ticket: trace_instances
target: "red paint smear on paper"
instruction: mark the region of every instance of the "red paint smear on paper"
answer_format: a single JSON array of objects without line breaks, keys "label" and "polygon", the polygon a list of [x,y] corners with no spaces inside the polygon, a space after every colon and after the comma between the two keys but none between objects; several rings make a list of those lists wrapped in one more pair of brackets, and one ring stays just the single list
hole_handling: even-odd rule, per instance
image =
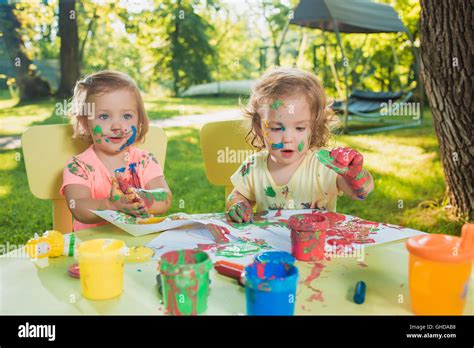
[{"label": "red paint smear on paper", "polygon": [[315,301],[324,302],[323,294],[321,290],[319,290],[315,289],[313,294],[309,297],[308,297],[306,301],[311,302]]},{"label": "red paint smear on paper", "polygon": [[282,212],[282,209],[278,209],[275,215],[273,216],[276,217],[277,217],[281,216]]},{"label": "red paint smear on paper", "polygon": [[210,244],[198,243],[196,247],[202,251],[205,251],[210,250],[217,247],[219,245],[214,243]]},{"label": "red paint smear on paper", "polygon": [[329,245],[334,246],[339,246],[343,245],[344,246],[348,246],[352,243],[344,238],[334,238],[336,239],[331,239],[327,241]]},{"label": "red paint smear on paper", "polygon": [[344,215],[333,212],[320,212],[330,220],[330,226],[326,232],[328,237],[338,237],[328,239],[328,244],[332,246],[350,246],[354,243],[359,244],[375,243],[374,239],[367,237],[371,234],[376,234],[378,229],[382,224],[379,223],[361,219],[356,217],[351,220],[346,222],[346,218]]},{"label": "red paint smear on paper", "polygon": [[230,231],[225,227],[214,224],[207,224],[206,226],[212,235],[217,244],[221,244],[228,243],[229,239],[224,235],[229,234],[230,234]]}]

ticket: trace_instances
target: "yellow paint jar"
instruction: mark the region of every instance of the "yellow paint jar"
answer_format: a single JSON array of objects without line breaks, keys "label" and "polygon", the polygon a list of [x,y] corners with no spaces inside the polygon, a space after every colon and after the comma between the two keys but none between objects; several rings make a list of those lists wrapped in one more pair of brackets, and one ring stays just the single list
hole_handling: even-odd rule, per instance
[{"label": "yellow paint jar", "polygon": [[77,258],[79,263],[80,273],[80,280],[83,295],[87,298],[93,300],[101,300],[113,298],[119,296],[123,290],[124,261],[126,252],[126,247],[123,241],[112,239],[96,239],[83,242],[79,245]]}]

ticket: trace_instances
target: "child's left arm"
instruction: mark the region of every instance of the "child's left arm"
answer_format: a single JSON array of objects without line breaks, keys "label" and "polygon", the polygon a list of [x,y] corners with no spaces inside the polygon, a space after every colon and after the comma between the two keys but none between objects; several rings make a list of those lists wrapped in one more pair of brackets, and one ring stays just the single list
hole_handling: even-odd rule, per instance
[{"label": "child's left arm", "polygon": [[334,160],[333,165],[343,170],[338,171],[337,184],[338,189],[342,191],[352,198],[358,200],[365,200],[367,197],[374,188],[374,182],[371,174],[367,170],[363,168],[363,156],[355,150],[348,148],[339,148],[332,149],[330,155]]}]

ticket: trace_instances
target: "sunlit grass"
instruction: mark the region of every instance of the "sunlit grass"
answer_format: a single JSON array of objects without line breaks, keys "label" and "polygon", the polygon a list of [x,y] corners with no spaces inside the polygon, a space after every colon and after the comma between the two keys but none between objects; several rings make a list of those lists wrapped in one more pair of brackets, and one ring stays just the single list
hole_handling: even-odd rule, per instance
[{"label": "sunlit grass", "polygon": [[[68,119],[61,116],[62,109],[64,109],[64,101],[50,98],[24,105],[18,104],[18,100],[8,98],[4,91],[0,97],[0,136],[20,135],[29,125],[36,124],[46,124],[69,123]],[[154,99],[150,96],[145,96],[145,107],[150,119],[161,119],[178,116],[209,113],[238,108],[238,102],[237,98],[164,98]]]},{"label": "sunlit grass", "polygon": [[145,95],[144,98],[146,110],[150,119],[161,119],[175,116],[179,116],[195,114],[205,114],[230,109],[234,109],[239,107],[238,98],[223,97],[221,98],[161,98],[157,99],[152,97],[154,96]]}]

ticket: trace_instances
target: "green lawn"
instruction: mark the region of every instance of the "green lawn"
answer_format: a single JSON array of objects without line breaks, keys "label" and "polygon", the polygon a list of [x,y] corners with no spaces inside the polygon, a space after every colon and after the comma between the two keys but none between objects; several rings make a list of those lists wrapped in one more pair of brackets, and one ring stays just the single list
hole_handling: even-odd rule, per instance
[{"label": "green lawn", "polygon": [[[69,122],[68,118],[61,116],[61,110],[64,109],[64,101],[53,98],[49,98],[29,104],[18,105],[18,100],[11,99],[7,91],[0,91],[0,136],[20,135],[25,128],[30,125],[35,125],[65,123]],[[224,110],[238,108],[238,98],[225,97],[219,98],[153,98],[153,96],[145,94],[144,99],[146,109],[150,120],[163,119],[175,116],[208,113]]]},{"label": "green lawn", "polygon": [[[433,233],[459,234],[463,222],[450,217],[448,212],[441,203],[445,189],[437,142],[431,121],[429,112],[423,127],[369,135],[345,136],[338,136],[334,145],[344,145],[353,147],[364,154],[366,166],[372,173],[375,179],[375,190],[366,201],[352,201],[345,197],[339,198],[337,211],[358,216],[371,220],[397,224]],[[171,128],[166,130],[169,138],[165,171],[168,182],[173,191],[174,200],[170,213],[181,211],[192,213],[224,211],[224,190],[209,184],[206,179],[199,142],[199,131],[194,128]],[[36,232],[42,232],[52,227],[51,204],[33,197],[29,190],[23,160],[17,161],[18,150],[0,151],[0,237],[0,243],[23,243]],[[52,101],[46,101],[33,105],[16,107],[10,106],[10,115],[27,114],[41,114],[42,119],[34,120],[39,123],[51,123],[55,120],[47,106]],[[189,113],[196,113],[190,110],[216,110],[220,108],[235,107],[235,101],[222,100],[214,101],[210,106],[201,104],[194,99],[188,99]],[[157,110],[173,110],[183,104],[179,102],[170,105],[161,100],[155,103]],[[21,121],[17,123],[18,132],[22,132]],[[0,119],[9,113],[1,110]],[[200,99],[204,104],[210,99]],[[8,103],[8,100],[0,100],[0,103]]]}]

